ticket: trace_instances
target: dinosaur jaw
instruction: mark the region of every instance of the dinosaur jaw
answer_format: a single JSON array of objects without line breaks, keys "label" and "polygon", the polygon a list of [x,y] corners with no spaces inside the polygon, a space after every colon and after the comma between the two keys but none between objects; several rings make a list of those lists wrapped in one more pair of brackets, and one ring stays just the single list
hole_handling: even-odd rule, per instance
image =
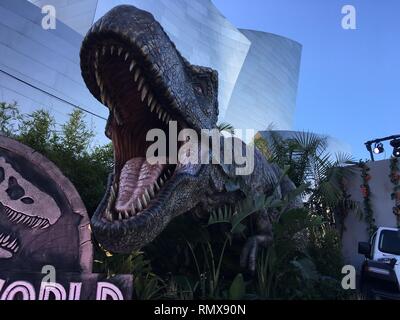
[{"label": "dinosaur jaw", "polygon": [[[112,183],[107,205],[103,213],[102,220],[109,222],[134,219],[138,216],[157,203],[158,195],[174,176],[176,165],[170,165],[165,162],[161,163],[151,164],[146,160],[146,153],[149,146],[154,142],[145,140],[147,133],[153,129],[161,129],[165,134],[168,142],[168,125],[170,121],[177,121],[178,129],[186,127],[185,121],[179,120],[179,114],[171,112],[170,102],[165,95],[161,94],[156,81],[152,80],[151,73],[139,57],[122,43],[117,43],[113,40],[101,42],[94,49],[92,71],[95,75],[99,98],[104,105],[108,107],[110,114],[106,129],[106,134],[112,141],[114,149],[115,165],[114,179]],[[168,159],[168,149],[164,157]]]}]

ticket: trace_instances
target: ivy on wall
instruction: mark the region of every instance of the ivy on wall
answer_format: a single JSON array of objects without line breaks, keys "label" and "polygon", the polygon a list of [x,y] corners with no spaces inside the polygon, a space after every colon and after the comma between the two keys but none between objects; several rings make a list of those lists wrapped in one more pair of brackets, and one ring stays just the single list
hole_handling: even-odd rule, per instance
[{"label": "ivy on wall", "polygon": [[369,173],[370,169],[365,161],[360,161],[358,166],[361,168],[361,172],[362,184],[360,188],[363,198],[364,212],[364,219],[367,224],[367,231],[370,236],[375,232],[377,228],[375,222],[370,196],[371,194],[369,183],[371,177]]},{"label": "ivy on wall", "polygon": [[391,199],[395,201],[395,205],[393,208],[393,213],[396,215],[397,219],[397,227],[400,227],[400,170],[398,165],[399,161],[399,159],[394,157],[390,159],[390,180],[394,186],[393,191],[391,195]]}]

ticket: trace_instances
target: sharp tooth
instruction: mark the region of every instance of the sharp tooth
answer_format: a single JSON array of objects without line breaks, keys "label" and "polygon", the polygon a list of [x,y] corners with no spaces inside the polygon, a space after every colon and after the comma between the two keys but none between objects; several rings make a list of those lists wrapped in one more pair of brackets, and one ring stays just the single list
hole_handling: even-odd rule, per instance
[{"label": "sharp tooth", "polygon": [[122,123],[122,122],[118,114],[114,108],[114,116],[118,125],[121,125]]},{"label": "sharp tooth", "polygon": [[124,59],[126,62],[129,56],[129,53],[126,53]]},{"label": "sharp tooth", "polygon": [[144,207],[146,208],[148,204],[147,201],[147,200],[144,194],[142,196]]},{"label": "sharp tooth", "polygon": [[157,105],[156,110],[157,113],[159,113],[161,108],[160,105]]},{"label": "sharp tooth", "polygon": [[163,112],[161,109],[160,112],[158,114],[159,120],[160,118],[160,121],[163,116]]},{"label": "sharp tooth", "polygon": [[46,220],[45,223],[39,228],[41,229],[45,229],[50,226],[49,225],[49,224]]},{"label": "sharp tooth", "polygon": [[150,93],[148,95],[148,106],[151,106],[153,99],[153,95],[154,94]]},{"label": "sharp tooth", "polygon": [[138,67],[134,75],[134,79],[136,83],[137,82],[140,74],[140,70]]},{"label": "sharp tooth", "polygon": [[102,55],[105,55],[106,51],[106,47],[104,46],[103,45],[102,51]]},{"label": "sharp tooth", "polygon": [[136,64],[137,63],[133,60],[132,59],[129,69],[129,70],[131,73],[133,69]]},{"label": "sharp tooth", "polygon": [[155,182],[155,186],[158,192],[160,189],[161,189],[157,181]]},{"label": "sharp tooth", "polygon": [[99,88],[101,84],[101,82],[100,77],[98,72],[96,69],[95,73],[96,81]]},{"label": "sharp tooth", "polygon": [[130,217],[129,213],[126,209],[124,212],[124,214],[126,219],[129,219]]},{"label": "sharp tooth", "polygon": [[108,99],[107,100],[107,105],[111,111],[112,109],[113,111],[113,106],[111,101]]},{"label": "sharp tooth", "polygon": [[166,120],[165,120],[167,124],[171,121],[171,117],[168,115],[167,114]]},{"label": "sharp tooth", "polygon": [[160,179],[160,186],[163,186],[164,185],[164,181],[161,177]]},{"label": "sharp tooth", "polygon": [[40,225],[40,224],[42,221],[42,219],[37,219],[36,223],[31,227],[36,228]]},{"label": "sharp tooth", "polygon": [[140,198],[139,198],[137,202],[138,212],[139,210],[139,212],[143,210],[143,208]]},{"label": "sharp tooth", "polygon": [[16,242],[12,245],[11,249],[14,251],[17,246],[17,245],[16,241],[13,242]]},{"label": "sharp tooth", "polygon": [[112,45],[110,49],[111,55],[113,55],[114,51],[114,46]]},{"label": "sharp tooth", "polygon": [[106,219],[111,222],[112,222],[113,218],[112,220],[112,216],[111,212],[107,210],[105,214]]},{"label": "sharp tooth", "polygon": [[11,241],[10,248],[12,248],[17,244],[17,240],[15,239],[12,243]]},{"label": "sharp tooth", "polygon": [[104,105],[106,105],[106,100],[105,93],[103,92],[101,92],[101,100]]},{"label": "sharp tooth", "polygon": [[10,238],[9,234],[8,236],[7,236],[1,241],[4,243],[6,243]]},{"label": "sharp tooth", "polygon": [[141,100],[143,103],[145,98],[146,98],[148,91],[148,90],[147,86],[144,86],[142,92],[141,96]]},{"label": "sharp tooth", "polygon": [[153,112],[157,104],[156,100],[155,102],[154,100],[151,105],[151,112]]},{"label": "sharp tooth", "polygon": [[146,198],[148,201],[149,202],[151,198],[149,193],[147,189],[146,188],[145,193]]},{"label": "sharp tooth", "polygon": [[32,224],[33,218],[31,217],[24,217],[26,218],[22,219],[22,223],[27,224],[25,225],[30,226],[31,222]]},{"label": "sharp tooth", "polygon": [[123,50],[123,49],[121,46],[118,50],[118,56],[120,56]]},{"label": "sharp tooth", "polygon": [[95,52],[95,57],[97,61],[99,56],[99,51],[98,48]]},{"label": "sharp tooth", "polygon": [[131,214],[134,215],[136,214],[136,209],[133,203],[131,206]]},{"label": "sharp tooth", "polygon": [[141,76],[138,82],[138,91],[140,92],[142,90],[144,82],[144,78],[142,77]]},{"label": "sharp tooth", "polygon": [[162,121],[166,121],[165,120],[167,116],[167,113],[165,112],[162,118]]},{"label": "sharp tooth", "polygon": [[122,214],[121,212],[118,212],[118,219],[121,220],[123,219]]},{"label": "sharp tooth", "polygon": [[153,186],[150,186],[149,191],[151,198],[154,198],[155,195],[154,188]]},{"label": "sharp tooth", "polygon": [[115,190],[113,185],[111,188],[111,199],[114,199],[115,197]]}]

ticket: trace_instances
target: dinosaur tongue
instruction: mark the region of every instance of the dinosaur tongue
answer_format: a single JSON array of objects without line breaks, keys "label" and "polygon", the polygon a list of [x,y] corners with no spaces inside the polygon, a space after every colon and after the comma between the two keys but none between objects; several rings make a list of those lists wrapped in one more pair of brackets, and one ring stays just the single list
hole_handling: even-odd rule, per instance
[{"label": "dinosaur tongue", "polygon": [[[148,206],[143,202],[148,198],[145,193],[153,189],[157,178],[160,176],[166,165],[158,164],[150,165],[143,156],[139,158],[134,158],[126,162],[126,163],[122,169],[119,180],[118,193],[115,205],[115,209],[120,212],[129,211],[134,206],[136,210],[142,206],[144,207]],[[138,204],[140,200],[141,204]]]}]

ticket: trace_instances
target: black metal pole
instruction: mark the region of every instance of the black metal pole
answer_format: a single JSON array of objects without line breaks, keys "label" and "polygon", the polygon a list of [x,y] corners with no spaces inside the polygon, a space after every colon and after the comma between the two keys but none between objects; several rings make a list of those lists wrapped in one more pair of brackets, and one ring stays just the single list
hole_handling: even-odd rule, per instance
[{"label": "black metal pole", "polygon": [[372,149],[372,145],[373,143],[377,143],[389,140],[392,140],[400,138],[400,135],[394,135],[390,136],[374,140],[368,141],[365,144],[366,147],[370,154],[371,160],[374,161],[374,154]]},{"label": "black metal pole", "polygon": [[369,151],[371,159],[374,163],[375,160],[374,159],[374,156],[371,145],[373,144],[370,142],[365,143],[366,146],[368,151]]}]

